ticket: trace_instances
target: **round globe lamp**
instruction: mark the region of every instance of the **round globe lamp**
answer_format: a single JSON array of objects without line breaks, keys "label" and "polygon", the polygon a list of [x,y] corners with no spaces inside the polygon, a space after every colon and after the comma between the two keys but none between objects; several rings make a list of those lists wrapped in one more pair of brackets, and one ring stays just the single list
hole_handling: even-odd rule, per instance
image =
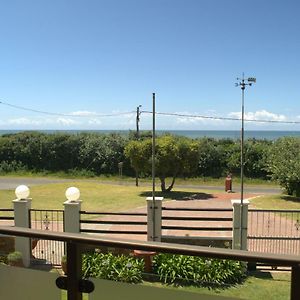
[{"label": "round globe lamp", "polygon": [[30,189],[25,185],[19,185],[15,190],[15,194],[18,200],[27,199],[29,197],[30,193]]},{"label": "round globe lamp", "polygon": [[77,201],[79,200],[80,196],[80,192],[78,188],[74,187],[70,187],[66,190],[65,195],[67,199],[68,200],[72,202]]}]

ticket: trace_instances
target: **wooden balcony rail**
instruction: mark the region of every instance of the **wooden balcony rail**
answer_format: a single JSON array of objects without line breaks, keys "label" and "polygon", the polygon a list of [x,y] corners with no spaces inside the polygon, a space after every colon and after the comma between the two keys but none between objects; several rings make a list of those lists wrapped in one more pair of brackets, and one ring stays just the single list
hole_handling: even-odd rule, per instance
[{"label": "wooden balcony rail", "polygon": [[96,247],[102,246],[120,248],[177,254],[199,256],[209,258],[227,259],[246,262],[253,262],[268,263],[276,266],[289,266],[292,268],[291,281],[291,290],[290,299],[295,300],[300,298],[300,257],[295,255],[282,255],[227,249],[175,244],[156,242],[145,242],[132,240],[108,238],[82,234],[78,234],[55,232],[50,232],[17,227],[12,227],[0,226],[0,234],[23,237],[62,241],[67,243],[67,261],[68,275],[67,279],[68,299],[77,300],[82,300],[82,294],[79,285],[81,278],[81,252],[82,246],[92,245]]}]

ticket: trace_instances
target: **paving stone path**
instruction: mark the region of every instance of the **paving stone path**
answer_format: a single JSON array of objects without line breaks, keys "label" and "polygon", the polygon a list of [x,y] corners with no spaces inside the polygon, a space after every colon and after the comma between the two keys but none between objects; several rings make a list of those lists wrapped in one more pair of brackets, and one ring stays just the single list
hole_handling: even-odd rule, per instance
[{"label": "paving stone path", "polygon": [[[212,194],[200,193],[196,193],[189,198],[191,199],[179,200],[170,200],[163,202],[163,206],[169,208],[232,208],[231,200],[240,198],[240,194],[236,193],[216,193]],[[183,230],[163,230],[163,235],[182,236],[191,236],[226,237],[230,237],[232,233],[229,231],[205,231]],[[233,212],[220,212],[216,211],[208,212],[205,211],[201,212],[179,211],[164,211],[163,216],[173,216],[202,217],[206,216],[215,217],[231,217]],[[232,221],[212,221],[206,222],[202,221],[176,221],[164,221],[164,225],[182,225],[183,223],[187,226],[226,227],[232,227]],[[120,230],[126,231],[137,230],[146,231],[146,225],[89,225],[84,227],[86,228]],[[146,221],[146,217],[140,216],[109,216],[98,219],[105,220],[123,220]],[[146,235],[122,234],[105,234],[105,236],[109,236],[117,238],[123,238],[139,240],[145,240],[147,239]],[[129,212],[146,213],[146,206],[138,208],[127,211]],[[245,194],[244,198],[250,198],[258,194]]]}]

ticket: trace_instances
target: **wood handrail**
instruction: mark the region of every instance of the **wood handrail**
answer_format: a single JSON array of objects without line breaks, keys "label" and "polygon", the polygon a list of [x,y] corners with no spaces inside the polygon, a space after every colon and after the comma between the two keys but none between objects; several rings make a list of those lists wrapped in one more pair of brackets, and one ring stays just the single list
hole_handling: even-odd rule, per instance
[{"label": "wood handrail", "polygon": [[74,243],[83,245],[104,246],[110,247],[132,249],[150,251],[154,251],[164,253],[169,253],[186,255],[199,256],[210,258],[227,259],[249,262],[271,263],[272,265],[289,266],[300,266],[300,256],[292,255],[285,255],[245,251],[219,248],[187,245],[156,242],[147,242],[143,241],[102,237],[92,235],[60,232],[53,232],[17,227],[0,226],[0,234],[50,240],[56,240],[70,243]]}]

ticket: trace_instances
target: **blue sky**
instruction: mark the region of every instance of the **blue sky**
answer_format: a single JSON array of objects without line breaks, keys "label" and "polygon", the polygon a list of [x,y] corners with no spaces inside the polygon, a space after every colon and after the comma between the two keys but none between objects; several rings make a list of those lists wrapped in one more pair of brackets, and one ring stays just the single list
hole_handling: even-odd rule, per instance
[{"label": "blue sky", "polygon": [[[299,1],[280,1],[184,0],[112,0],[108,1],[94,0],[85,1],[79,0],[26,1],[3,0],[0,9],[0,101],[15,105],[42,111],[62,113],[66,116],[40,114],[10,107],[4,104],[0,105],[0,129],[135,129],[135,114],[116,117],[100,117],[96,115],[133,111],[141,104],[143,110],[152,110],[152,92],[156,93],[157,111],[174,113],[229,117],[240,117],[241,90],[235,87],[236,77],[245,72],[245,76],[255,76],[258,83],[246,90],[245,105],[247,119],[300,120],[300,90],[299,86],[300,74]],[[240,129],[240,122],[208,120],[179,117],[161,117],[157,118],[157,129],[207,130]],[[245,129],[276,130],[300,130],[300,125],[247,123]],[[141,114],[140,129],[151,129],[151,115]]]}]

